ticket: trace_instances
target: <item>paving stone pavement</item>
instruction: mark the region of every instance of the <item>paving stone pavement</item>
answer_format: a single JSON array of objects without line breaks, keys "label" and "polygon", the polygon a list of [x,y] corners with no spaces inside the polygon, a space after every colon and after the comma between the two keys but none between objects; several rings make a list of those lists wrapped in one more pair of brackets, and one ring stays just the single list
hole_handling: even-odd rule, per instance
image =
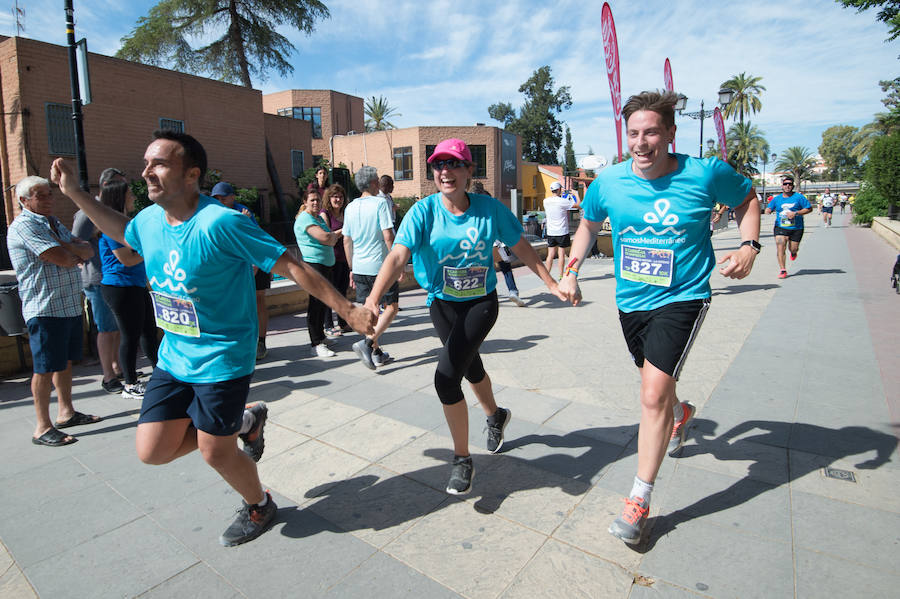
[{"label": "paving stone pavement", "polygon": [[[631,549],[606,533],[635,472],[639,380],[618,327],[611,259],[590,259],[582,270],[583,306],[567,307],[545,292],[539,280],[524,268],[515,271],[526,309],[502,300],[499,319],[481,352],[499,402],[514,412],[501,455],[484,452],[483,416],[469,391],[471,441],[476,470],[472,493],[460,498],[444,494],[452,446],[432,384],[437,344],[421,291],[402,294],[400,314],[382,342],[396,361],[372,373],[361,366],[350,348],[354,334],[339,339],[334,359],[311,358],[303,314],[272,319],[268,357],[259,365],[250,396],[270,405],[261,475],[280,507],[276,525],[258,540],[236,548],[221,548],[216,540],[241,502],[196,453],[160,468],[140,464],[133,449],[138,403],[100,392],[97,366],[75,367],[74,395],[77,409],[105,416],[103,423],[74,430],[80,442],[64,448],[36,447],[27,441],[35,419],[26,376],[0,382],[0,500],[6,509],[0,521],[0,593],[1,597],[631,597],[894,597],[900,582],[900,468],[897,461],[899,305],[887,282],[896,253],[868,230],[845,227],[848,216],[835,215],[836,227],[824,229],[813,215],[788,279],[777,280],[771,217],[763,217],[763,251],[750,278],[735,282],[713,273],[713,305],[679,382],[679,396],[700,408],[683,455],[664,460],[651,509],[651,532],[641,545]],[[714,237],[718,253],[739,245],[735,226]],[[856,482],[824,477],[825,467],[853,472]]]}]

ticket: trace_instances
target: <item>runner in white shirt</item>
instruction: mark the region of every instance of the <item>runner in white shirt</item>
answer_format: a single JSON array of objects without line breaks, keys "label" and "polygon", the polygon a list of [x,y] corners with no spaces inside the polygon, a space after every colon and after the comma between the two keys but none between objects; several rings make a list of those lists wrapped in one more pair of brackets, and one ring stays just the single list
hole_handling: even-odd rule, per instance
[{"label": "runner in white shirt", "polygon": [[568,222],[568,210],[580,206],[577,200],[562,197],[562,185],[556,180],[550,185],[551,195],[543,200],[546,221],[548,249],[545,264],[546,269],[550,272],[552,267],[554,257],[558,254],[560,278],[564,275],[566,264],[566,249],[571,245]]}]

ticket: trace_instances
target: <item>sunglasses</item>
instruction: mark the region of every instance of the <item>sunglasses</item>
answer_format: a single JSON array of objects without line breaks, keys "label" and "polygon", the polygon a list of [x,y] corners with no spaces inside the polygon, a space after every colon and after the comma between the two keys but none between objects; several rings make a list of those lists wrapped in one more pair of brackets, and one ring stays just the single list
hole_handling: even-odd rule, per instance
[{"label": "sunglasses", "polygon": [[466,167],[468,165],[465,161],[458,159],[440,159],[432,162],[431,166],[434,171],[451,170],[458,168]]},{"label": "sunglasses", "polygon": [[794,183],[792,182],[784,182],[783,181],[782,186],[789,186],[793,187],[794,185]]}]

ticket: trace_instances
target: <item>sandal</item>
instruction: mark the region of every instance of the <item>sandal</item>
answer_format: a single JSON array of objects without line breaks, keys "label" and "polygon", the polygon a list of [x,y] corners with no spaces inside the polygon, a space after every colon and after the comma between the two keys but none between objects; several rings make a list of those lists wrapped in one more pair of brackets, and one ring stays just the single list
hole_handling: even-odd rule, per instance
[{"label": "sandal", "polygon": [[56,422],[56,428],[64,428],[97,423],[103,420],[103,418],[95,415],[87,415],[76,411],[71,418],[63,422]]},{"label": "sandal", "polygon": [[32,437],[32,443],[36,445],[41,445],[53,447],[57,447],[67,445],[76,442],[78,439],[70,435],[64,433],[55,428],[51,428],[38,438]]}]

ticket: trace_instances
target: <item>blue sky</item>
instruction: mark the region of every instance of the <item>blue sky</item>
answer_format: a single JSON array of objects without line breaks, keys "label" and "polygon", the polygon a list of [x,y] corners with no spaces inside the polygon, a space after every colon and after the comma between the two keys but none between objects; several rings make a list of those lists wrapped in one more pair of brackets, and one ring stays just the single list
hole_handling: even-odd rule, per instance
[{"label": "blue sky", "polygon": [[[293,74],[282,78],[272,72],[267,80],[253,83],[265,93],[289,88],[332,89],[364,97],[384,95],[401,115],[392,120],[396,126],[499,124],[488,117],[487,106],[498,101],[522,104],[518,88],[540,65],[550,65],[557,85],[569,85],[574,105],[559,117],[570,125],[577,154],[593,151],[611,158],[617,147],[600,30],[601,1],[464,0],[324,0],[332,15],[309,37],[295,31],[281,30],[295,46]],[[671,60],[676,90],[688,96],[688,110],[697,111],[702,98],[711,109],[721,82],[742,71],[763,78],[763,111],[748,118],[764,132],[775,153],[795,144],[817,150],[823,130],[835,124],[862,125],[883,109],[878,81],[900,75],[900,42],[885,42],[888,27],[875,20],[875,11],[857,13],[829,0],[767,0],[712,3],[692,0],[650,0],[642,3],[610,1],[618,33],[623,101],[631,93],[662,87],[664,58]],[[86,37],[92,52],[112,55],[154,2],[110,0],[74,1],[77,38]],[[62,0],[19,0],[26,13],[24,36],[62,45],[66,43]],[[699,143],[699,121],[677,116],[679,152],[697,153]],[[16,34],[9,0],[0,14],[0,35]],[[705,121],[704,138],[715,137],[712,120]]]}]

